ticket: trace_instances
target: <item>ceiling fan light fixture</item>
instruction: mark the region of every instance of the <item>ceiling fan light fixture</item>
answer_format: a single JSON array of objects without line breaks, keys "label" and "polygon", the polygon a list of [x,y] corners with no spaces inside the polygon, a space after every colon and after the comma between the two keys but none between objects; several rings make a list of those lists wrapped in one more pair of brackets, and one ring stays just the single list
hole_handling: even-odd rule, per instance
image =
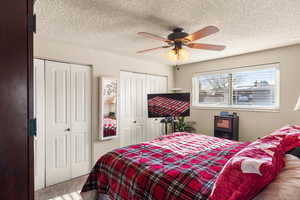
[{"label": "ceiling fan light fixture", "polygon": [[184,49],[183,48],[177,49],[173,48],[175,49],[170,50],[167,54],[167,58],[172,62],[183,61],[188,59],[189,57],[189,56],[188,52]]},{"label": "ceiling fan light fixture", "polygon": [[176,62],[177,60],[177,54],[176,49],[174,49],[170,50],[167,54],[167,58],[172,62]]},{"label": "ceiling fan light fixture", "polygon": [[189,57],[189,55],[186,49],[181,48],[181,49],[178,50],[178,57],[180,61],[187,60]]}]

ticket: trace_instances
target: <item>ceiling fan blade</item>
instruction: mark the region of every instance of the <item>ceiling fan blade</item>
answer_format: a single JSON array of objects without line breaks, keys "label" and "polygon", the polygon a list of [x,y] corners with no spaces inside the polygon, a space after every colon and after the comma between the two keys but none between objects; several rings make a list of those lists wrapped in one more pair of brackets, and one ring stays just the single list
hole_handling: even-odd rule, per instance
[{"label": "ceiling fan blade", "polygon": [[162,49],[172,47],[170,46],[160,46],[162,47],[158,47],[144,50],[138,51],[136,52],[137,54],[150,52],[151,51]]},{"label": "ceiling fan blade", "polygon": [[190,41],[194,41],[199,39],[210,35],[215,33],[219,31],[219,29],[215,26],[208,26],[204,28],[185,37],[184,39],[186,39]]},{"label": "ceiling fan blade", "polygon": [[198,49],[210,50],[221,51],[225,49],[227,47],[223,45],[217,45],[207,44],[195,43],[192,43],[185,45],[191,48]]},{"label": "ceiling fan blade", "polygon": [[137,34],[151,39],[167,42],[171,42],[167,39],[162,37],[151,33],[143,32],[138,32]]}]

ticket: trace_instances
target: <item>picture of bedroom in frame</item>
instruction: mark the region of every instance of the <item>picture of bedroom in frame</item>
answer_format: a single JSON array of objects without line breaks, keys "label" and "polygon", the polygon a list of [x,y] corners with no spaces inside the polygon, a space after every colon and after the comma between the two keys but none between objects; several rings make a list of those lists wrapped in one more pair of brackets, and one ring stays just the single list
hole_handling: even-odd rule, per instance
[{"label": "picture of bedroom in frame", "polygon": [[99,109],[100,117],[99,115],[100,123],[99,121],[100,140],[106,140],[114,138],[118,136],[118,80],[117,78],[109,77],[100,77],[99,83],[100,95]]}]

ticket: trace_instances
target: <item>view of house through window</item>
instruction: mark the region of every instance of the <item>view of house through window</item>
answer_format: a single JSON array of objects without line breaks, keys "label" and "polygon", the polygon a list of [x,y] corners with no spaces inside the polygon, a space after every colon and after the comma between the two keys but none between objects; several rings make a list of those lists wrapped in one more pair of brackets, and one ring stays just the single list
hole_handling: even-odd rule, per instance
[{"label": "view of house through window", "polygon": [[225,105],[229,104],[229,84],[230,74],[210,74],[208,75],[201,75],[198,77],[198,84],[195,86],[198,87],[199,103],[204,104],[225,104]]},{"label": "view of house through window", "polygon": [[279,71],[278,64],[273,64],[271,65],[267,65],[260,67],[248,67],[230,70],[205,73],[200,73],[194,76],[193,81],[193,95],[194,97],[193,102],[194,106],[209,107],[218,106],[256,108],[279,108]]}]

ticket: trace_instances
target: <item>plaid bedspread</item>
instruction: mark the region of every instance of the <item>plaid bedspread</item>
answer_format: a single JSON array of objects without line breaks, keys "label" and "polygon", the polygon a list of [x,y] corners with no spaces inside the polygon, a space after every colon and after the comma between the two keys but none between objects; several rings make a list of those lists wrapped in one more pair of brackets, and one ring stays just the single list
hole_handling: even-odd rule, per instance
[{"label": "plaid bedspread", "polygon": [[106,154],[100,158],[92,170],[81,192],[93,190],[97,190],[98,193],[107,194],[114,200],[140,200],[144,199],[159,200],[190,200],[207,199],[212,190],[213,185],[220,171],[227,161],[235,154],[249,144],[202,135],[185,133],[175,133],[168,136],[164,136],[152,141],[126,147],[115,150]]},{"label": "plaid bedspread", "polygon": [[183,113],[189,109],[189,102],[186,102],[169,98],[157,96],[148,101],[148,112],[157,114],[161,115],[170,116],[179,116]]}]

